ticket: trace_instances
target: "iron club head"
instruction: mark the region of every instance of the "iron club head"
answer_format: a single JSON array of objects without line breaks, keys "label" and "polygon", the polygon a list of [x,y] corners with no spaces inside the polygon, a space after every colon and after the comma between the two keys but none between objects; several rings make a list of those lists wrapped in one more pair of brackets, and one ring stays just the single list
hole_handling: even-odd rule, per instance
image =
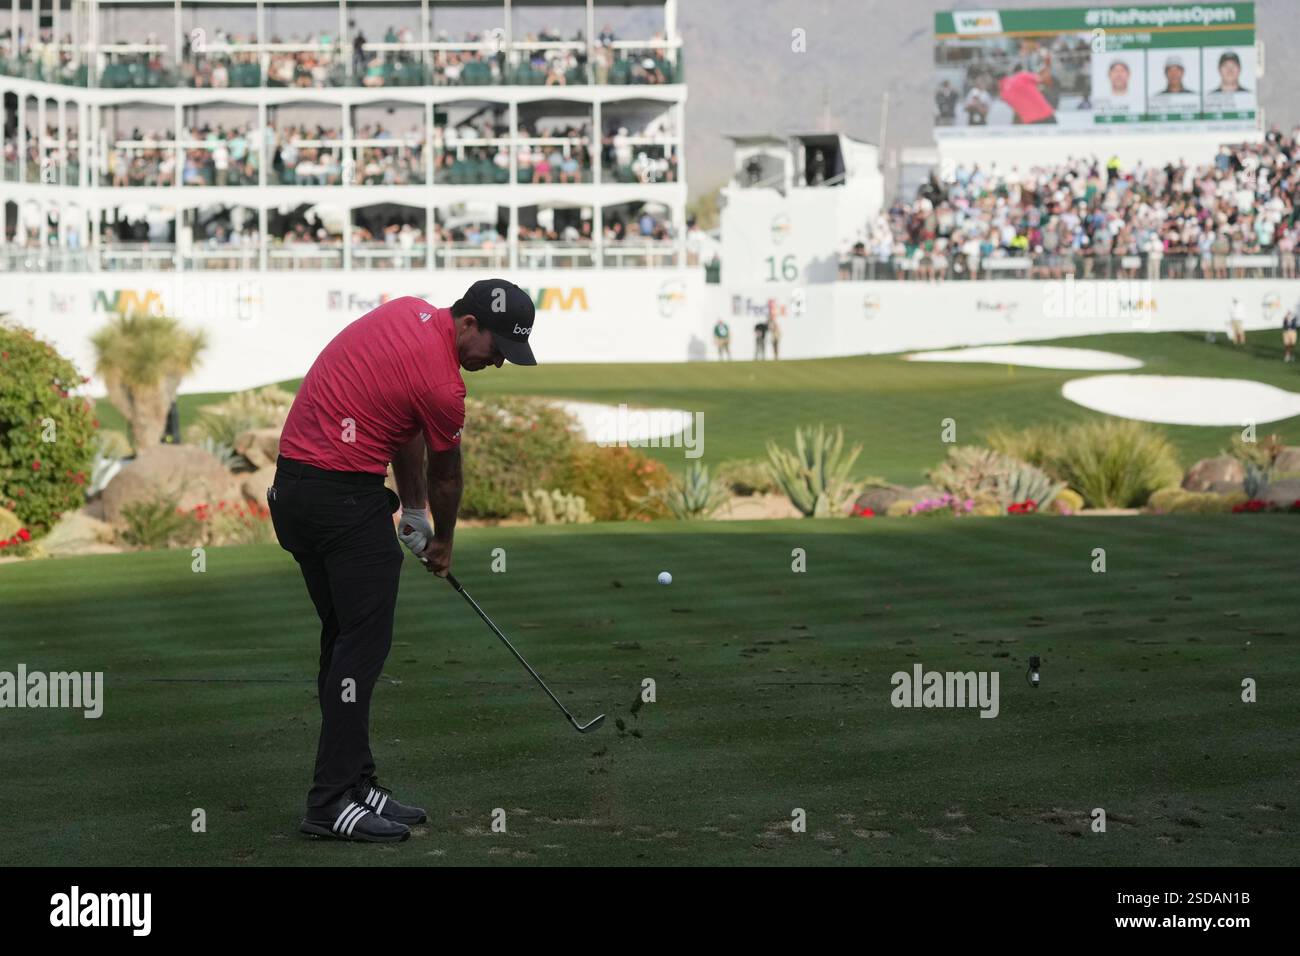
[{"label": "iron club head", "polygon": [[599,727],[605,719],[605,715],[601,714],[584,725],[577,722],[576,718],[569,714],[569,718],[576,730],[581,733],[586,733]]}]

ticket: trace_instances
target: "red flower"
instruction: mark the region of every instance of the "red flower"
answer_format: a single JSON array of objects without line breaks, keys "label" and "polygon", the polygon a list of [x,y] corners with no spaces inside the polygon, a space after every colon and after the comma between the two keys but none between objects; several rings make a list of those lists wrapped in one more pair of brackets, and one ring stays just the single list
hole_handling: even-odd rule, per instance
[{"label": "red flower", "polygon": [[20,541],[27,542],[31,540],[31,535],[27,528],[22,528],[17,531],[17,537],[22,540]]},{"label": "red flower", "polygon": [[98,419],[94,419],[92,423],[93,427],[97,429],[98,428],[100,427],[100,423]]},{"label": "red flower", "polygon": [[32,464],[32,471],[39,471],[41,466],[40,460],[35,460]]}]

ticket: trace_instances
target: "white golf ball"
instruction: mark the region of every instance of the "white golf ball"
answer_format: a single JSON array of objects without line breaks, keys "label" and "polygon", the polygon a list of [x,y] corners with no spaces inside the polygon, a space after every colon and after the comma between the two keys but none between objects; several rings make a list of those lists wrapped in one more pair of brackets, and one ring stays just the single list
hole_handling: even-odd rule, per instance
[{"label": "white golf ball", "polygon": [[661,571],[658,576],[658,583],[665,585],[671,584],[672,580],[672,575],[667,571]]}]

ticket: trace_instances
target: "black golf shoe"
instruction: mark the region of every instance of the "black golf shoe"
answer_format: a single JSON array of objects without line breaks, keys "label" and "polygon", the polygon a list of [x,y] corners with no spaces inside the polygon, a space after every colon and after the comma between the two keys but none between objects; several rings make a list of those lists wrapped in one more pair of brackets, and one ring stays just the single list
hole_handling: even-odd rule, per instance
[{"label": "black golf shoe", "polygon": [[301,832],[318,836],[343,840],[378,843],[394,843],[406,840],[410,834],[410,829],[407,825],[381,816],[362,803],[354,799],[344,799],[331,811],[309,813],[303,820],[300,827]]},{"label": "black golf shoe", "polygon": [[372,776],[361,783],[351,796],[384,819],[409,826],[414,826],[425,822],[427,818],[425,809],[406,806],[392,797],[390,789],[381,786],[377,778]]}]

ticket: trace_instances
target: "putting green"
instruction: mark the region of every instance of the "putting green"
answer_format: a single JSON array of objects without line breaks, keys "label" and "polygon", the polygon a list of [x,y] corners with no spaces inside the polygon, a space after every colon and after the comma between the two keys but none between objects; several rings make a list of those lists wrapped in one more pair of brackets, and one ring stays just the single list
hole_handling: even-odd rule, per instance
[{"label": "putting green", "polygon": [[[458,538],[456,573],[581,721],[606,712],[602,730],[580,737],[452,590],[407,562],[393,651],[373,705],[372,736],[381,774],[404,800],[424,802],[432,818],[407,844],[384,848],[316,842],[295,833],[315,749],[314,618],[293,562],[274,545],[210,550],[205,574],[193,574],[188,550],[0,566],[0,669],[105,671],[106,699],[98,721],[69,710],[1,710],[4,861],[29,864],[820,864],[1292,864],[1300,851],[1300,667],[1292,602],[1296,519],[1286,515],[1144,518],[861,519],[464,530]],[[928,670],[1000,672],[1000,716],[982,720],[974,709],[894,709],[890,676],[920,663]],[[1043,685],[1035,691],[1022,679],[1029,654],[1043,657]],[[657,701],[633,708],[645,678],[656,681]],[[489,574],[490,553],[504,547],[508,572]],[[1258,682],[1258,703],[1241,702],[1242,679]],[[1106,809],[1107,833],[1090,832],[1093,808]],[[806,549],[807,572],[791,573],[793,548]],[[1092,573],[1093,549],[1106,549],[1107,573]],[[796,807],[807,812],[807,833],[789,828]],[[194,810],[205,811],[206,833],[191,832]],[[506,833],[492,832],[495,809],[505,810]]]}]

